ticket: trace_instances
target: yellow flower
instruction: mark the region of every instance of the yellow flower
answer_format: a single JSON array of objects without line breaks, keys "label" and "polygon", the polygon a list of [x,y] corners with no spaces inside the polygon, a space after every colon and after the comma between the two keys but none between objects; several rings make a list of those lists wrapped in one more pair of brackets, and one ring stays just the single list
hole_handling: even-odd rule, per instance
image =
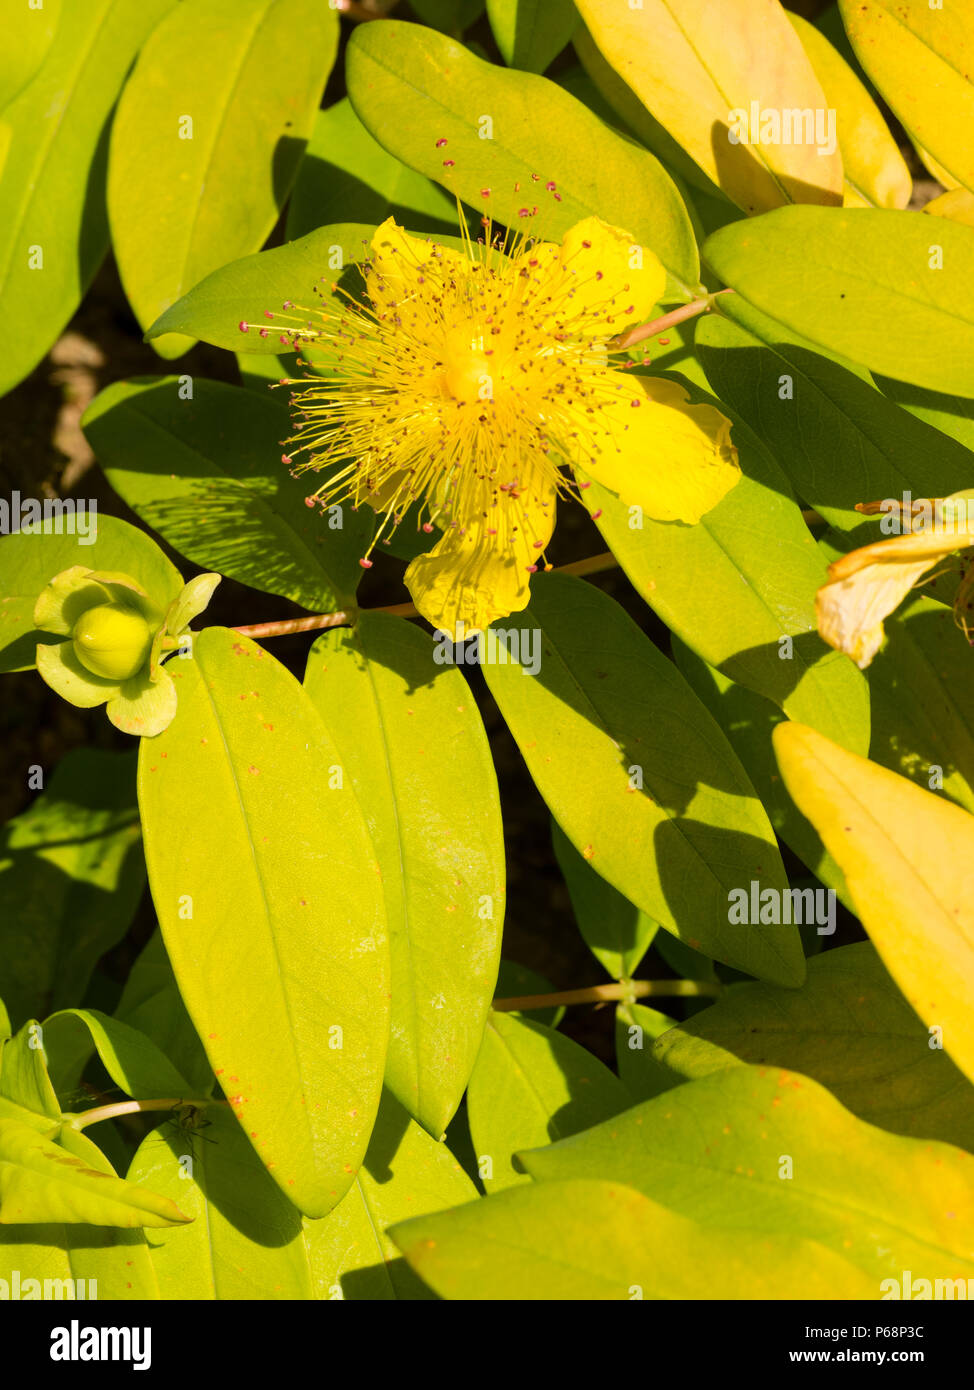
[{"label": "yellow flower", "polygon": [[556,245],[521,236],[511,245],[464,240],[462,252],[411,237],[389,219],[377,230],[364,268],[366,302],[325,303],[315,316],[304,309],[290,334],[319,374],[288,382],[299,424],[284,461],[304,452],[298,467],[330,471],[316,498],[326,504],[368,502],[384,516],[373,544],[397,525],[409,505],[416,503],[424,532],[443,531],[431,550],[411,562],[405,579],[418,611],[439,630],[474,632],[528,604],[530,575],[545,559],[559,495],[579,497],[592,479],[655,519],[694,523],[732,488],[740,473],[727,419],[709,405],[691,405],[683,388],[671,381],[628,375],[608,358],[607,343],[628,324],[647,318],[664,291],[665,273],[658,259],[618,229],[591,217],[577,225]]},{"label": "yellow flower", "polygon": [[[868,666],[884,641],[883,620],[893,612],[922,577],[945,557],[974,546],[974,515],[969,515],[967,505],[947,505],[954,499],[935,499],[929,527],[862,547],[841,557],[829,566],[829,582],[818,591],[816,602],[818,630],[824,640],[853,659],[862,670]],[[966,569],[953,606],[958,623],[967,634],[969,628],[964,614],[971,592],[971,569]],[[858,510],[875,511],[875,503]]]}]

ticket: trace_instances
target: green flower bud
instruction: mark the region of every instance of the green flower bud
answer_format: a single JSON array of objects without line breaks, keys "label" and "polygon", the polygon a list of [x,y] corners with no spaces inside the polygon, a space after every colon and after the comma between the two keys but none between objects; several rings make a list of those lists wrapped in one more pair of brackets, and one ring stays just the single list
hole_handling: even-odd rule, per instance
[{"label": "green flower bud", "polygon": [[144,666],[149,656],[153,634],[144,618],[135,610],[120,603],[108,603],[93,607],[83,614],[74,627],[72,634],[74,651],[86,669],[98,676],[117,681],[124,681],[137,674]]}]

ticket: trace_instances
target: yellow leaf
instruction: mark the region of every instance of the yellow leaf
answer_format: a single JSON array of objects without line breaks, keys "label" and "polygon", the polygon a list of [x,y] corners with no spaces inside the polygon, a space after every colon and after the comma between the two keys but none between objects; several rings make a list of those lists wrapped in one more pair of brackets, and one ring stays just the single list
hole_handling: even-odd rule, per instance
[{"label": "yellow leaf", "polygon": [[922,210],[931,215],[974,226],[974,193],[966,189],[958,188],[946,192],[926,205]]},{"label": "yellow leaf", "polygon": [[835,113],[839,149],[843,163],[845,187],[843,202],[848,206],[872,206],[895,209],[907,208],[912,192],[912,181],[909,171],[883,117],[865,87],[841,55],[817,28],[797,14],[788,13],[788,18],[799,37],[825,94],[829,109]]},{"label": "yellow leaf", "polygon": [[595,43],[606,60],[650,112],[714,182],[745,211],[753,214],[796,201],[838,205],[843,194],[841,154],[818,138],[817,123],[824,125],[828,105],[817,76],[778,0],[645,0],[638,9],[618,0],[577,0],[577,7]]},{"label": "yellow leaf", "polygon": [[951,3],[934,10],[927,0],[838,0],[846,31],[862,66],[924,154],[968,188],[974,188],[974,85],[970,79],[974,66],[974,8],[968,3]]},{"label": "yellow leaf", "polygon": [[941,1029],[944,1049],[968,1078],[974,1078],[974,817],[900,776],[847,751],[803,724],[780,723],[772,738],[784,783],[800,811],[808,818],[843,871],[860,920],[904,996],[930,1029]]}]

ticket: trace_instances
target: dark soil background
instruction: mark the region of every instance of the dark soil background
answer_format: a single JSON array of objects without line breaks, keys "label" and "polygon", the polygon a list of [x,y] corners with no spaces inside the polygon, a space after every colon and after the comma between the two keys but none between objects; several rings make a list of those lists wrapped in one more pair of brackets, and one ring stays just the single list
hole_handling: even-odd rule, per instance
[{"label": "dark soil background", "polygon": [[[113,260],[107,259],[79,311],[37,370],[0,402],[0,495],[95,498],[99,511],[140,523],[107,483],[81,431],[79,421],[92,398],[114,380],[175,372],[239,383],[239,374],[233,354],[201,343],[173,365],[156,356],[129,310]],[[500,786],[507,850],[508,889],[503,958],[537,971],[559,990],[607,982],[607,977],[581,938],[551,845],[549,814],[476,668],[466,668],[490,738]],[[34,795],[27,787],[27,767],[40,763],[48,775],[67,750],[82,746],[131,749],[133,740],[113,729],[102,710],[82,711],[63,702],[32,672],[4,677],[0,686],[0,823],[24,809]],[[233,626],[305,615],[294,605],[224,578],[207,612],[206,621]],[[156,923],[148,892],[126,939],[103,958],[89,1000],[108,1009]],[[557,566],[605,551],[604,541],[580,507],[563,505],[549,559]],[[613,1066],[613,1007],[569,1008],[560,1028]],[[358,592],[362,607],[390,605],[409,599],[402,582],[405,565],[388,555],[377,555]],[[634,592],[621,571],[609,571],[592,579],[622,605],[663,650],[669,650],[669,632]],[[267,640],[272,653],[300,677],[314,633]],[[913,206],[921,206],[941,190],[919,163],[906,139],[900,145],[916,180]],[[638,971],[644,978],[674,975],[654,947]],[[499,58],[485,19],[467,33],[492,58]],[[862,937],[861,928],[840,910],[840,927],[829,946]],[[342,52],[322,103],[328,106],[344,94]],[[200,571],[159,541],[187,579]],[[658,1005],[678,1018],[695,1005],[663,999]],[[570,49],[558,61],[554,70],[574,64]],[[787,867],[800,876],[806,871],[785,853]],[[814,2],[790,6],[807,14],[819,8]],[[411,18],[408,6],[399,5],[395,17]],[[281,224],[267,244],[283,240]],[[343,21],[343,48],[352,25]]]}]

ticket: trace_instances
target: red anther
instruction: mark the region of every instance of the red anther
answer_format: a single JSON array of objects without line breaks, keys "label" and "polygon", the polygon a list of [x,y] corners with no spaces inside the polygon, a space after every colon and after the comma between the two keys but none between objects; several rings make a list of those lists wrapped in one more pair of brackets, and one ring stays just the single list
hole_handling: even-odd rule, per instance
[{"label": "red anther", "polygon": [[540,541],[536,541],[534,544],[534,548],[539,549],[543,549],[544,543]]},{"label": "red anther", "polygon": [[602,509],[599,509],[592,513],[591,514],[591,520],[597,520],[602,514]]},{"label": "red anther", "polygon": [[266,328],[261,328],[259,331],[259,336],[265,340],[268,336],[269,330]]},{"label": "red anther", "polygon": [[580,489],[588,489],[591,485],[591,481],[579,481],[578,485]]},{"label": "red anther", "polygon": [[562,201],[562,195],[556,192],[552,195],[558,202]]},{"label": "red anther", "polygon": [[481,196],[485,198],[489,197],[491,192],[490,188],[485,188],[480,190]]},{"label": "red anther", "polygon": [[436,141],[436,148],[441,148],[447,145],[448,141],[447,138],[441,138]]},{"label": "red anther", "polygon": [[671,339],[662,337],[658,339],[659,343],[664,346],[669,345]]},{"label": "red anther", "polygon": [[526,218],[530,216],[529,208],[524,207],[519,210],[519,217]]},{"label": "red anther", "polygon": [[290,345],[290,341],[288,337],[284,334],[280,335],[279,340],[282,344]]},{"label": "red anther", "polygon": [[531,176],[532,181],[536,182],[540,181],[540,177],[537,173],[532,173]]},{"label": "red anther", "polygon": [[306,507],[313,508],[316,503],[316,498],[313,496],[309,496],[304,499]]},{"label": "red anther", "polygon": [[603,272],[597,271],[595,277],[597,281],[601,281],[604,277]]},{"label": "red anther", "polygon": [[455,162],[451,159],[443,160],[443,167],[447,168],[454,167]]},{"label": "red anther", "polygon": [[264,311],[264,316],[269,319],[274,319],[274,314],[270,311]]},{"label": "red anther", "polygon": [[428,522],[422,524],[422,529],[425,533],[429,534],[433,532],[434,528],[432,524]]},{"label": "red anther", "polygon": [[[285,301],[282,307],[283,310],[287,310],[293,307],[291,301]],[[325,277],[321,277],[322,279]]]},{"label": "red anther", "polygon": [[556,183],[553,181],[548,181],[546,184],[546,190],[550,192],[554,192],[556,188]]},{"label": "red anther", "polygon": [[282,453],[281,461],[284,465],[289,466],[293,461],[292,457]]},{"label": "red anther", "polygon": [[[630,408],[637,408],[642,404],[638,399],[634,399],[630,401]],[[629,365],[632,366],[631,362]]]},{"label": "red anther", "polygon": [[364,569],[372,568],[373,562],[367,558],[361,558],[359,561],[359,565]]},{"label": "red anther", "polygon": [[582,241],[582,247],[586,249],[591,249],[592,243],[589,241]]},{"label": "red anther", "polygon": [[240,321],[238,324],[238,329],[243,333],[249,332],[250,325],[244,321]]},{"label": "red anther", "polygon": [[536,565],[530,565],[525,567],[528,573],[533,573],[537,572],[538,566]]}]

